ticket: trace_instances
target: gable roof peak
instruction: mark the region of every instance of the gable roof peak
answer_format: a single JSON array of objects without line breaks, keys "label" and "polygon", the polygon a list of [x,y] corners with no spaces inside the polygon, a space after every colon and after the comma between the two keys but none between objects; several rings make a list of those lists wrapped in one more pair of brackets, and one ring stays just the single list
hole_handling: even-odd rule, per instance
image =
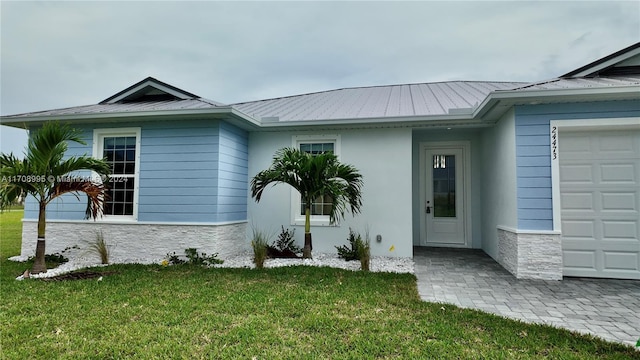
[{"label": "gable roof peak", "polygon": [[182,100],[200,99],[200,97],[194,94],[178,88],[149,76],[125,89],[100,102],[99,104],[108,104],[153,101]]},{"label": "gable roof peak", "polygon": [[559,78],[573,78],[590,77],[635,74],[640,72],[640,47],[640,41],[625,48],[608,55],[572,71],[560,76]]}]

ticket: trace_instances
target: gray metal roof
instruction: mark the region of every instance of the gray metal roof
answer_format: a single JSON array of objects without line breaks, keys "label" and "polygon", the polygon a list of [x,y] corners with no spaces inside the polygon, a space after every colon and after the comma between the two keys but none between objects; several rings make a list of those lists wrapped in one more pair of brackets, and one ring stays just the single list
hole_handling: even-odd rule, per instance
[{"label": "gray metal roof", "polygon": [[522,91],[545,90],[577,89],[596,88],[618,87],[629,86],[636,86],[640,85],[640,75],[629,75],[627,76],[605,77],[583,78],[559,78],[538,82],[531,83],[511,89],[501,89],[497,91],[504,90]]},{"label": "gray metal roof", "polygon": [[327,120],[387,119],[412,117],[463,114],[469,114],[491,94],[508,94],[532,92],[532,97],[535,91],[561,90],[600,89],[637,86],[640,95],[640,75],[625,76],[586,78],[560,78],[534,83],[510,82],[460,81],[351,88],[347,88],[293,96],[226,105],[202,98],[159,101],[111,103],[104,103],[6,116],[2,116],[3,123],[16,123],[22,119],[46,117],[121,114],[176,112],[191,110],[226,109],[239,112],[264,123],[275,122]]},{"label": "gray metal roof", "polygon": [[82,115],[99,114],[136,112],[159,111],[184,110],[215,108],[225,106],[216,102],[201,98],[196,99],[146,102],[117,103],[113,104],[103,104],[89,105],[50,110],[5,116],[2,118],[13,119],[24,117],[47,116]]},{"label": "gray metal roof", "polygon": [[470,109],[481,103],[491,91],[505,89],[511,89],[526,84],[518,82],[496,82],[453,81],[449,82],[396,85],[340,89],[294,96],[234,104],[231,106],[256,119],[284,121],[326,120],[347,119],[445,115],[455,110]]}]

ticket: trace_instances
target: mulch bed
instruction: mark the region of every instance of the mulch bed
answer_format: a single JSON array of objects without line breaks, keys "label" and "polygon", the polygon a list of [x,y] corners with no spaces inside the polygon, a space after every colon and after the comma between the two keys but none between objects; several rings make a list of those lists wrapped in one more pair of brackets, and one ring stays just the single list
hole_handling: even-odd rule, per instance
[{"label": "mulch bed", "polygon": [[58,281],[77,280],[81,280],[97,278],[108,275],[116,274],[118,272],[114,271],[97,272],[89,271],[77,271],[47,278],[42,278],[39,280],[46,281]]}]

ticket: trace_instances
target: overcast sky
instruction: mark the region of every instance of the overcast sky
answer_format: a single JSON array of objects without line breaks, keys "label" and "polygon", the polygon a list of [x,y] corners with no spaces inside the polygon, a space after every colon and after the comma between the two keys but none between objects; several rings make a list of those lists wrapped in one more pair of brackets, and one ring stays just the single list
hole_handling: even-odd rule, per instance
[{"label": "overcast sky", "polygon": [[[149,76],[209,99],[225,103],[232,103],[348,87],[457,80],[536,81],[555,77],[640,41],[640,1],[562,2],[157,2],[2,2],[1,6],[0,113],[4,115],[96,103]],[[23,132],[1,126],[0,151],[22,153],[25,143]]]}]

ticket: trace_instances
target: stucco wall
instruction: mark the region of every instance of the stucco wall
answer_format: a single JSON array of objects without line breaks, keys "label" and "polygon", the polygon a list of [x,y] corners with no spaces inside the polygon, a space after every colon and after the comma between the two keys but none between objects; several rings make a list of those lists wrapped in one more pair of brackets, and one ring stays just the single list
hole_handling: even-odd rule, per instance
[{"label": "stucco wall", "polygon": [[[340,161],[355,166],[363,176],[362,212],[354,217],[348,212],[346,218],[338,226],[312,226],[314,251],[327,252],[335,252],[335,246],[345,244],[350,227],[362,233],[369,227],[371,238],[371,250],[373,255],[396,256],[408,257],[413,255],[412,247],[411,134],[411,129],[367,129],[363,130],[298,132],[269,132],[251,133],[249,137],[249,173],[250,177],[269,166],[276,149],[292,146],[292,135],[328,135],[339,134],[341,143]],[[277,185],[266,190],[260,203],[256,203],[253,199],[249,199],[249,210],[250,226],[275,234],[279,231],[281,225],[295,229],[296,242],[302,246],[304,237],[304,226],[292,226],[291,205],[291,188],[286,185]],[[383,240],[379,243],[374,239],[379,233]]]},{"label": "stucco wall", "polygon": [[498,239],[497,226],[501,225],[513,228],[517,227],[516,165],[514,111],[510,110],[492,127],[484,130],[482,134],[482,161],[484,165],[479,173],[482,179],[481,198],[482,207],[480,219],[482,226],[482,249],[492,257],[497,259],[498,251]]}]

